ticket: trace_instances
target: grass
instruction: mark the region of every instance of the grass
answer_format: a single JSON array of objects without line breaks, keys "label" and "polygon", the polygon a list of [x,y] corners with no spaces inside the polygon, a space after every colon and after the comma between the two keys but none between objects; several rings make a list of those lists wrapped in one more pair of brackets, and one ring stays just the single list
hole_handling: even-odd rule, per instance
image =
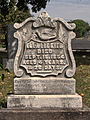
[{"label": "grass", "polygon": [[[90,107],[90,56],[84,56],[86,55],[82,56],[81,53],[79,56],[78,52],[76,55],[75,53],[76,65],[77,63],[76,75],[75,73],[74,77],[76,80],[76,89],[77,93],[83,97],[83,103],[89,107]],[[14,73],[11,71],[6,70],[8,69],[1,69],[0,72],[0,107],[6,107],[7,93],[13,93],[13,81]],[[7,53],[6,52],[2,53],[4,52],[0,53],[0,64],[2,63],[2,59],[3,57],[7,57]]]},{"label": "grass", "polygon": [[[6,69],[3,69],[2,66],[0,68],[0,107],[6,107],[7,93],[12,93],[13,91],[13,81],[14,73],[13,72]],[[7,58],[7,52],[0,52],[0,65],[3,65],[2,64],[3,58]]]},{"label": "grass", "polygon": [[5,70],[6,69],[0,71],[0,75],[4,74],[2,75],[4,75],[4,79],[0,78],[0,107],[6,107],[7,93],[13,93],[13,76],[14,76],[13,72],[6,70],[8,69]]},{"label": "grass", "polygon": [[77,55],[75,56],[77,65],[76,72],[74,76],[74,77],[76,80],[76,90],[78,94],[82,96],[83,100],[83,103],[89,107],[90,107],[90,56],[85,56],[87,57],[83,56],[84,57]]}]

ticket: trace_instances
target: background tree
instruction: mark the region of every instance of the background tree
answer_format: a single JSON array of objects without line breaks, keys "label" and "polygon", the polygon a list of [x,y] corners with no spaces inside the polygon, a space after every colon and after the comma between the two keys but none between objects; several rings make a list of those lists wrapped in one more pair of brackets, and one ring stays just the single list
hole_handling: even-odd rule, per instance
[{"label": "background tree", "polygon": [[33,12],[36,12],[41,10],[41,8],[45,8],[47,3],[48,2],[51,0],[0,0],[0,23],[4,23],[7,24],[5,23],[9,24],[7,23],[21,22],[25,20],[27,18],[31,16],[29,7],[28,6],[30,3],[32,6],[32,8],[31,8]]},{"label": "background tree", "polygon": [[4,39],[7,33],[7,28],[8,24],[14,23],[17,22],[19,23],[23,21],[29,17],[33,16],[30,14],[30,10],[28,6],[30,3],[32,7],[33,8],[31,8],[33,12],[36,12],[41,10],[41,8],[45,8],[47,4],[47,2],[51,1],[49,0],[0,0],[0,24],[1,30],[2,28],[4,32],[2,33],[4,34],[0,34],[0,40],[2,37],[2,35]]},{"label": "background tree", "polygon": [[76,37],[79,38],[80,37],[84,37],[85,32],[89,31],[90,29],[90,27],[88,23],[82,20],[78,19],[76,20],[70,21],[76,24],[76,27],[74,31],[76,33]]},{"label": "background tree", "polygon": [[16,0],[9,0],[11,1],[7,0],[1,0],[0,3],[0,22],[2,25],[4,25],[2,24],[7,25],[11,23],[17,22],[21,22],[25,20],[26,18],[31,16],[30,12],[28,7],[26,5],[26,8],[24,8],[21,10],[19,10],[17,6],[16,7],[17,3]]}]

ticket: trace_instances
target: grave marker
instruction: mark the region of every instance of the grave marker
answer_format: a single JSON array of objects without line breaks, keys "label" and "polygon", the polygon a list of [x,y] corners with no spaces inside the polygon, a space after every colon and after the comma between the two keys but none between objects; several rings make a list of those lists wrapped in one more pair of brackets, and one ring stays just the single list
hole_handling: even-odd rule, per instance
[{"label": "grave marker", "polygon": [[27,19],[22,23],[15,23],[14,26],[16,30],[15,34],[14,32],[14,37],[17,38],[18,42],[18,47],[14,63],[14,72],[16,76],[14,80],[14,95],[9,95],[7,99],[7,107],[10,108],[82,108],[82,97],[77,94],[76,95],[75,86],[75,80],[76,79],[72,78],[75,73],[76,67],[75,62],[72,51],[71,44],[71,40],[75,38],[75,34],[73,31],[74,27],[75,29],[75,24],[71,23],[67,23],[67,22],[60,18],[57,18],[53,20],[52,21],[50,17],[45,11],[43,12],[42,12],[38,18],[32,18],[32,17]]}]

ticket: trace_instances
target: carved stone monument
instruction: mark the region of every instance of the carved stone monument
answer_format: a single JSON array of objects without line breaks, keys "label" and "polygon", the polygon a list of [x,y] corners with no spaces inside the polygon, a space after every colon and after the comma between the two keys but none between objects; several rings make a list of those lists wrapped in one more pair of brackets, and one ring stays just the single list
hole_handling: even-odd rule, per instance
[{"label": "carved stone monument", "polygon": [[14,95],[8,95],[7,100],[7,107],[10,108],[82,108],[82,97],[77,94],[75,88],[75,80],[76,79],[72,78],[75,73],[76,66],[72,51],[71,45],[71,41],[74,37],[75,39],[75,34],[73,31],[74,27],[75,29],[75,24],[68,23],[62,19],[58,18],[51,20],[50,16],[44,11],[45,12],[42,12],[38,18],[35,18],[31,17],[27,19],[22,23],[21,24],[17,23],[14,24],[16,31],[13,36],[18,39],[18,47],[14,63],[14,71],[16,76],[14,79]]}]

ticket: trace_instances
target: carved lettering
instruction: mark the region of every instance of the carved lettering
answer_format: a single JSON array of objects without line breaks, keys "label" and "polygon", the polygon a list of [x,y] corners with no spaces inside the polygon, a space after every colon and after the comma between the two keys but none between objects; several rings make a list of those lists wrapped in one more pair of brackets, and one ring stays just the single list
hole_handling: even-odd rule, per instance
[{"label": "carved lettering", "polygon": [[32,73],[32,71],[33,71],[39,74],[39,72],[44,73],[56,71],[60,71],[62,72],[64,68],[67,63],[67,60],[65,56],[64,47],[63,43],[58,40],[57,40],[54,42],[37,42],[33,40],[29,41],[31,42],[26,43],[26,48],[24,54],[24,56],[22,60],[22,66],[26,66],[24,67],[26,68],[28,72]]}]

